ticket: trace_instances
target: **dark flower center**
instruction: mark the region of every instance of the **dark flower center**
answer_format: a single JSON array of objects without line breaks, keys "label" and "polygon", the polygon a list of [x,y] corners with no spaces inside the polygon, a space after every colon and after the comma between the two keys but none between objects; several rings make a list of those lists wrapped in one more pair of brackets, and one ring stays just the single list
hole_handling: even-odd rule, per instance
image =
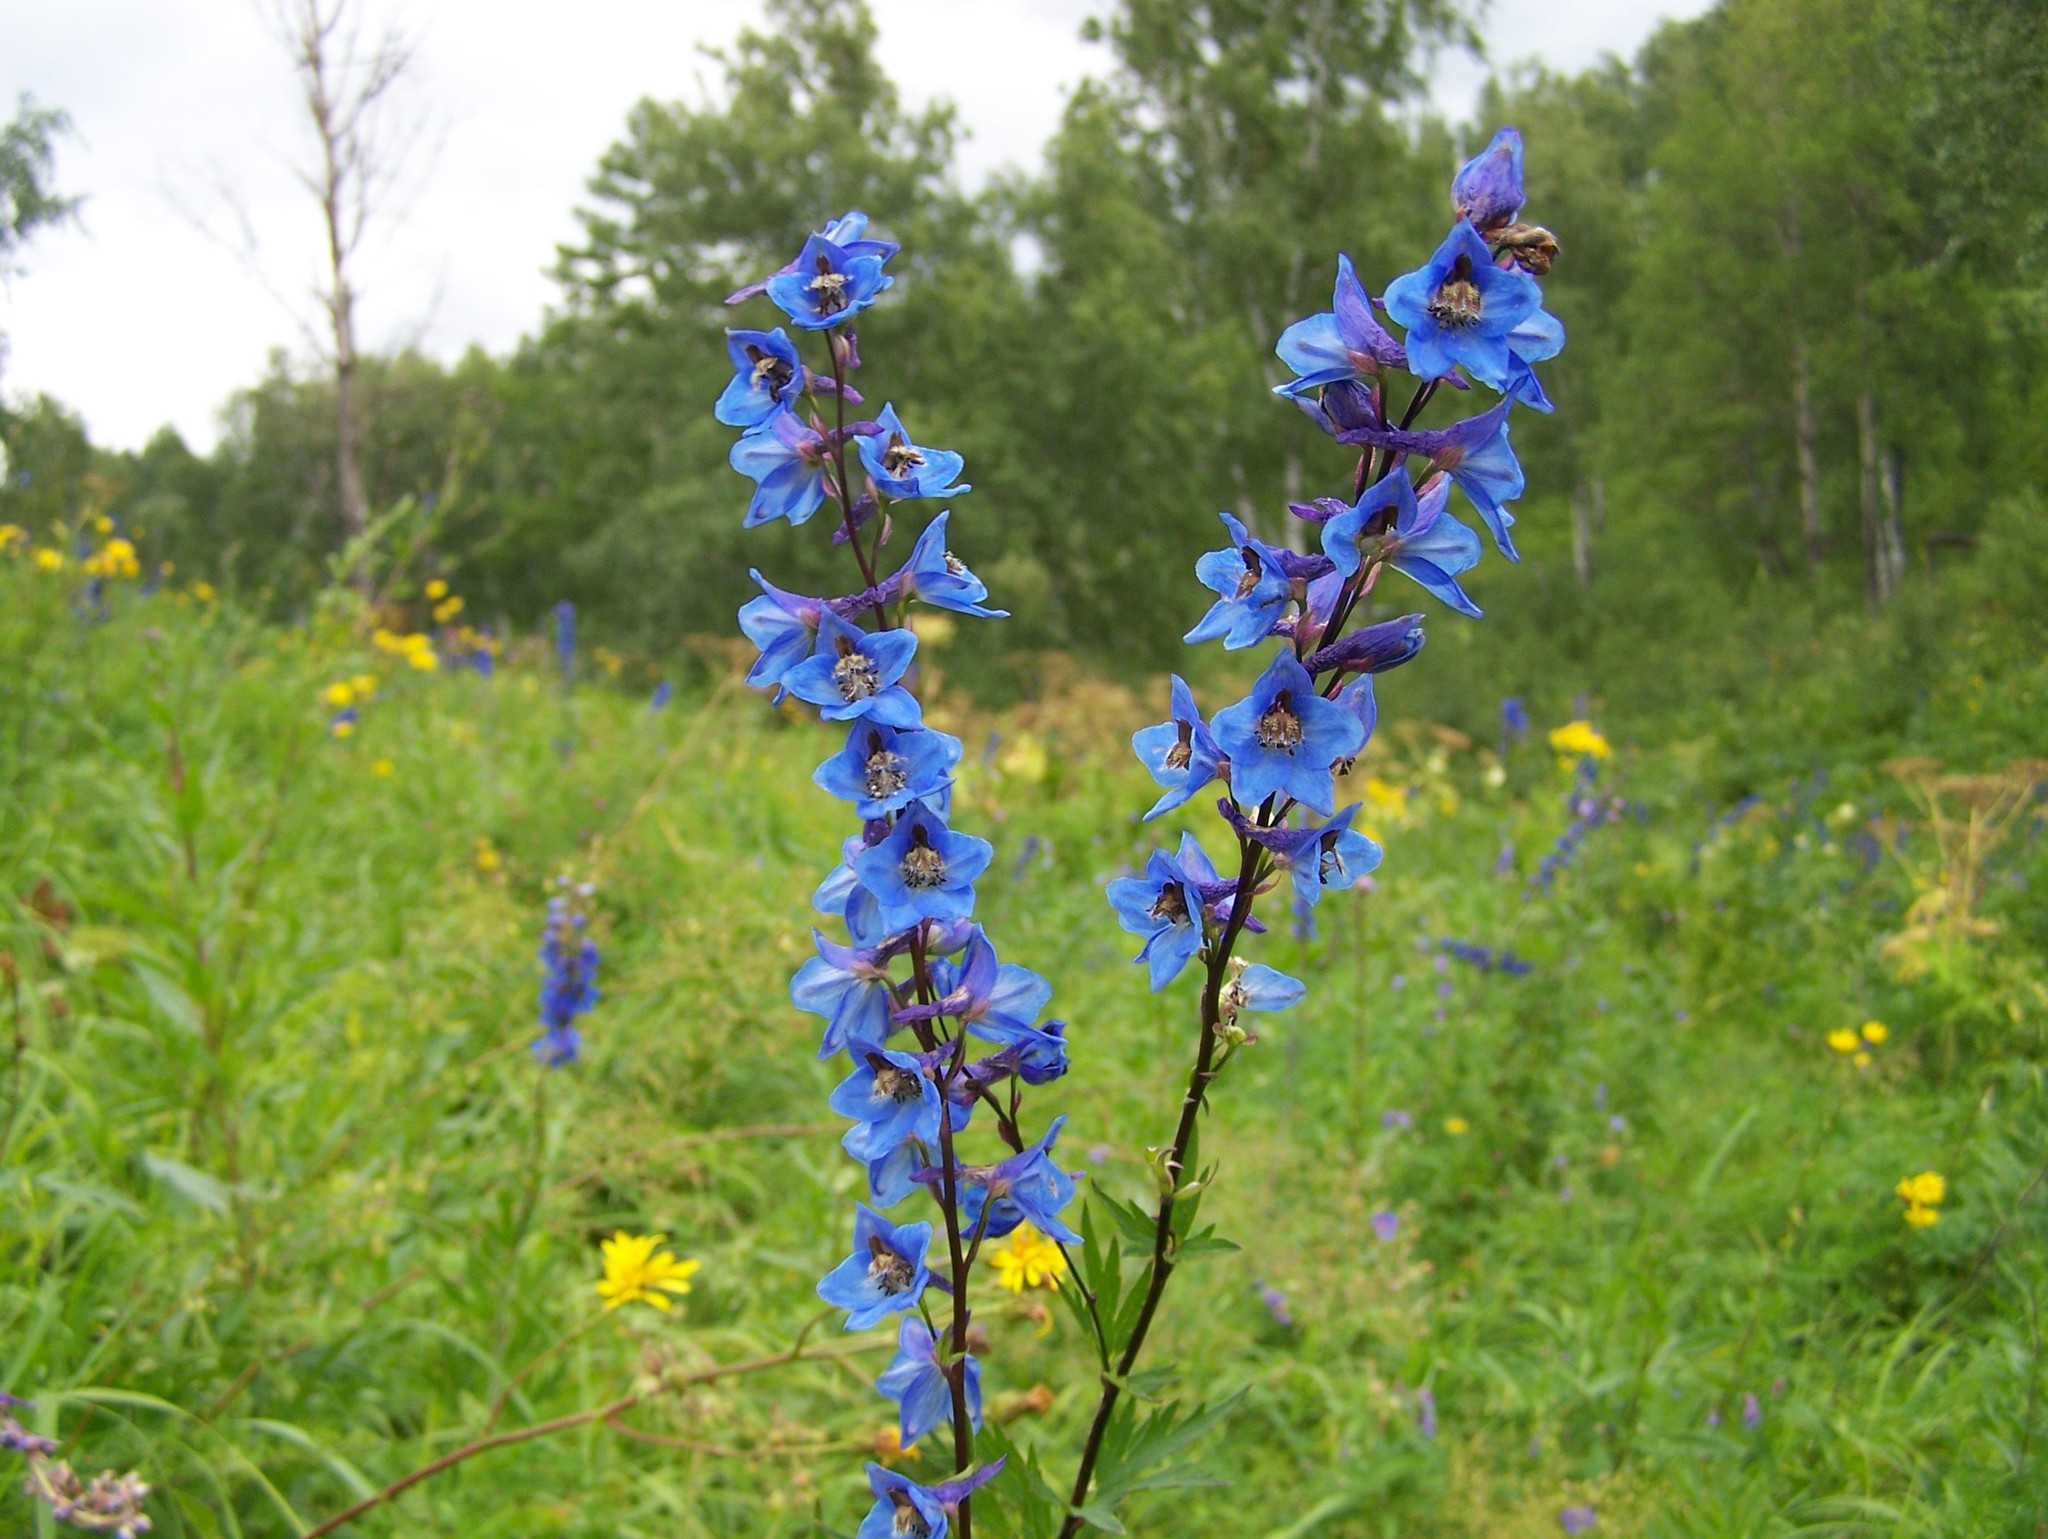
[{"label": "dark flower center", "polygon": [[874,1098],[887,1099],[899,1105],[921,1100],[922,1093],[920,1076],[914,1072],[903,1070],[885,1060],[873,1062],[874,1077]]},{"label": "dark flower center", "polygon": [[956,577],[965,576],[969,570],[965,564],[949,550],[943,552],[943,560],[949,574]]},{"label": "dark flower center", "polygon": [[788,362],[749,343],[747,350],[752,366],[751,382],[758,387],[765,383],[773,393],[779,393],[793,378],[794,370]]},{"label": "dark flower center", "polygon": [[898,1295],[909,1291],[914,1273],[910,1262],[887,1247],[879,1237],[870,1237],[871,1258],[867,1276],[884,1296]]},{"label": "dark flower center", "polygon": [[923,454],[913,446],[906,443],[900,434],[892,432],[889,443],[881,457],[885,472],[893,477],[900,477],[909,469],[921,466],[925,463]]},{"label": "dark flower center", "polygon": [[1258,718],[1255,735],[1257,741],[1262,747],[1292,752],[1303,740],[1302,721],[1291,706],[1291,691],[1281,690],[1268,710]]},{"label": "dark flower center", "polygon": [[1168,748],[1164,760],[1164,767],[1174,770],[1186,769],[1191,761],[1191,746],[1184,738]]},{"label": "dark flower center", "polygon": [[1239,581],[1233,597],[1238,600],[1244,599],[1254,591],[1262,579],[1263,573],[1262,562],[1256,551],[1247,545],[1240,553],[1244,567],[1244,572]]},{"label": "dark flower center", "polygon": [[1462,253],[1456,259],[1451,273],[1426,304],[1425,309],[1440,327],[1462,329],[1476,324],[1481,318],[1483,307],[1482,294],[1473,279],[1470,258]]},{"label": "dark flower center", "polygon": [[817,308],[822,315],[835,314],[850,307],[844,291],[848,281],[847,275],[833,271],[828,258],[821,254],[816,260],[816,274],[809,281],[807,286],[816,297]]},{"label": "dark flower center", "polygon": [[1185,891],[1179,883],[1165,884],[1147,911],[1151,917],[1172,924],[1185,923],[1189,917]]},{"label": "dark flower center", "polygon": [[930,1533],[930,1526],[919,1512],[908,1494],[900,1490],[892,1490],[889,1496],[895,1508],[893,1516],[893,1534],[911,1539],[923,1539]]},{"label": "dark flower center", "polygon": [[851,643],[843,640],[839,643],[841,654],[833,669],[832,679],[843,700],[850,702],[871,697],[880,691],[881,685],[877,663]]},{"label": "dark flower center", "polygon": [[925,830],[919,827],[913,829],[911,846],[900,860],[900,874],[905,887],[914,891],[935,889],[945,886],[947,872],[944,857],[930,846]]},{"label": "dark flower center", "polygon": [[1221,1013],[1227,1016],[1234,1016],[1248,1005],[1248,995],[1240,978],[1233,978],[1220,990],[1219,1003]]},{"label": "dark flower center", "polygon": [[888,749],[882,748],[879,734],[869,734],[869,754],[864,765],[864,782],[868,799],[878,800],[895,795],[907,786],[907,775],[904,758]]}]

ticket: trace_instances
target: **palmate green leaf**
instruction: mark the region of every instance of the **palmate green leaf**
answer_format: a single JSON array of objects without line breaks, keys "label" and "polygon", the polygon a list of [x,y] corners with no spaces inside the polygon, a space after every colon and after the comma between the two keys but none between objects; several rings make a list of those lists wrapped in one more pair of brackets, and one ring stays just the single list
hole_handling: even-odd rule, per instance
[{"label": "palmate green leaf", "polygon": [[1241,1404],[1248,1390],[1242,1388],[1218,1403],[1182,1415],[1177,1404],[1169,1404],[1141,1418],[1129,1401],[1121,1403],[1104,1440],[1093,1499],[1100,1506],[1115,1508],[1126,1496],[1151,1487],[1155,1478],[1170,1486],[1209,1484],[1197,1467],[1172,1465]]}]

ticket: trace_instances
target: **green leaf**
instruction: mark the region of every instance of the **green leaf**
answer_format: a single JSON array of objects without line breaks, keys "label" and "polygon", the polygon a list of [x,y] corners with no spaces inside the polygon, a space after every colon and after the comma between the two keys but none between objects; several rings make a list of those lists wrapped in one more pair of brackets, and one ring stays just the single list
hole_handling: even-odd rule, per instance
[{"label": "green leaf", "polygon": [[141,1162],[147,1172],[199,1206],[215,1213],[226,1213],[230,1205],[230,1190],[215,1178],[181,1161],[166,1156],[144,1153]]}]

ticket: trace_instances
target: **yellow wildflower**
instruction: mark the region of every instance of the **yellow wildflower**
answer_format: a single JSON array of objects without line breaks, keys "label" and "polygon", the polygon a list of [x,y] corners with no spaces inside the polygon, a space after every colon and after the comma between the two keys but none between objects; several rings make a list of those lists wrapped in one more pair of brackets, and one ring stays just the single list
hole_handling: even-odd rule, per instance
[{"label": "yellow wildflower", "polygon": [[1363,786],[1364,800],[1374,808],[1386,812],[1398,812],[1405,809],[1409,797],[1405,787],[1392,784],[1376,776],[1369,776]]},{"label": "yellow wildflower", "polygon": [[438,601],[446,597],[449,591],[449,585],[443,580],[437,578],[429,581],[425,587],[425,597],[430,601]]},{"label": "yellow wildflower", "polygon": [[1028,732],[1018,734],[1001,752],[996,761],[996,768],[1004,775],[1035,784],[1042,783],[1050,771],[1051,763],[1047,750],[1038,738]]},{"label": "yellow wildflower", "polygon": [[881,1430],[875,1435],[873,1449],[876,1458],[886,1466],[893,1468],[899,1462],[921,1460],[922,1456],[916,1443],[906,1447],[902,1445],[898,1428],[891,1426]]},{"label": "yellow wildflower", "polygon": [[446,624],[464,609],[464,600],[459,596],[451,596],[434,606],[432,611],[433,617],[437,623]]},{"label": "yellow wildflower", "polygon": [[212,585],[202,580],[192,582],[189,590],[192,596],[203,604],[209,604],[215,601],[217,596],[216,591]]},{"label": "yellow wildflower", "polygon": [[1860,1029],[1860,1035],[1864,1041],[1874,1046],[1883,1044],[1888,1038],[1888,1029],[1882,1022],[1868,1021]]},{"label": "yellow wildflower", "polygon": [[93,524],[95,531],[103,535],[111,533],[114,527],[112,519],[104,514],[94,517]]},{"label": "yellow wildflower", "polygon": [[991,1262],[996,1267],[1000,1284],[1012,1293],[1020,1293],[1027,1288],[1045,1287],[1058,1292],[1060,1278],[1067,1270],[1066,1258],[1055,1242],[1047,1238],[1027,1223],[1019,1226],[998,1249],[991,1253]]},{"label": "yellow wildflower", "polygon": [[1859,1069],[1868,1068],[1874,1061],[1872,1056],[1868,1051],[1856,1051],[1851,1060],[1853,1065]]},{"label": "yellow wildflower", "polygon": [[502,857],[491,839],[485,836],[478,836],[475,845],[475,863],[478,870],[485,873],[497,871],[502,866]]},{"label": "yellow wildflower", "polygon": [[0,523],[0,553],[15,554],[25,547],[29,538],[27,530],[21,526],[11,523]]},{"label": "yellow wildflower", "polygon": [[337,709],[345,708],[354,702],[356,695],[352,684],[347,681],[338,681],[329,685],[322,691],[321,698],[324,704]]},{"label": "yellow wildflower", "polygon": [[1586,721],[1579,720],[1549,731],[1548,740],[1553,751],[1573,759],[1588,757],[1604,760],[1611,755],[1609,741]]},{"label": "yellow wildflower", "polygon": [[38,571],[53,572],[61,570],[65,565],[65,559],[59,551],[50,547],[37,547],[33,553],[33,560]]},{"label": "yellow wildflower", "polygon": [[1939,1219],[1939,1212],[1931,1207],[1913,1204],[1909,1204],[1902,1216],[1909,1225],[1922,1228],[1935,1224]]},{"label": "yellow wildflower", "polygon": [[379,682],[375,675],[359,674],[352,677],[347,681],[357,696],[366,700],[376,692]]},{"label": "yellow wildflower", "polygon": [[387,758],[380,758],[372,764],[372,774],[379,777],[387,777],[393,774],[395,766],[392,761]]},{"label": "yellow wildflower", "polygon": [[663,1234],[634,1236],[620,1230],[602,1244],[604,1275],[595,1285],[607,1311],[631,1302],[646,1302],[665,1312],[673,1307],[665,1294],[686,1294],[691,1291],[689,1279],[700,1269],[700,1261],[679,1259],[665,1249],[667,1237]]},{"label": "yellow wildflower", "polygon": [[355,724],[352,720],[340,719],[332,722],[329,729],[332,736],[338,739],[346,739],[353,735],[355,728]]},{"label": "yellow wildflower", "polygon": [[622,672],[625,660],[619,653],[607,647],[599,646],[592,650],[592,657],[610,678],[618,678]]},{"label": "yellow wildflower", "polygon": [[1920,1206],[1936,1206],[1944,1201],[1946,1193],[1945,1179],[1938,1173],[1930,1171],[1903,1179],[1895,1189],[1897,1195],[1911,1205]]},{"label": "yellow wildflower", "polygon": [[1854,1029],[1844,1027],[1831,1031],[1826,1038],[1827,1044],[1836,1051],[1845,1055],[1857,1052],[1862,1044],[1862,1039]]},{"label": "yellow wildflower", "polygon": [[1455,1136],[1461,1136],[1469,1131],[1470,1125],[1468,1121],[1461,1116],[1454,1116],[1446,1118],[1443,1125],[1445,1133]]}]

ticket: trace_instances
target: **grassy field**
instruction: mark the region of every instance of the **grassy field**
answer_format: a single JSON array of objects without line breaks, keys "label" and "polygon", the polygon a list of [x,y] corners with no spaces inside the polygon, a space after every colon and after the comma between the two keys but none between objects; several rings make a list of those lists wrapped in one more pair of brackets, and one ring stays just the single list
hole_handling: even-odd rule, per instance
[{"label": "grassy field", "polygon": [[[813,1282],[840,1254],[856,1178],[823,1101],[836,1076],[784,992],[811,923],[807,897],[847,829],[808,776],[829,740],[724,683],[686,689],[658,712],[631,671],[563,689],[542,649],[495,672],[415,669],[337,620],[280,633],[186,594],[116,593],[109,618],[81,614],[70,581],[10,562],[0,572],[1,1002],[0,1383],[81,1470],[137,1468],[158,1535],[299,1535],[400,1475],[477,1439],[601,1406],[672,1374],[784,1352],[819,1315]],[[1314,938],[1275,929],[1251,954],[1308,980],[1311,996],[1232,1066],[1201,1137],[1222,1176],[1204,1213],[1246,1248],[1192,1265],[1173,1285],[1156,1361],[1180,1368],[1168,1398],[1237,1402],[1195,1452],[1217,1484],[1140,1498],[1133,1534],[1552,1536],[1566,1508],[1591,1507],[1602,1534],[2036,1534],[2048,1519],[2044,1023],[2048,869],[2034,802],[1972,848],[1967,814],[2001,792],[1889,760],[1922,751],[1991,773],[2025,752],[2048,701],[2040,656],[1978,636],[1930,671],[1910,721],[1884,737],[1815,731],[1813,758],[1735,734],[1632,743],[1618,732],[1597,791],[1618,801],[1546,887],[1538,865],[1566,829],[1573,772],[1535,735],[1509,751],[1428,726],[1432,654],[1382,682],[1383,732],[1355,778],[1389,853],[1375,889],[1325,902]],[[1122,745],[1161,703],[1077,679],[997,721],[937,692],[967,750],[960,823],[997,843],[980,913],[1006,954],[1052,977],[1076,1069],[1038,1101],[1071,1117],[1061,1150],[1103,1190],[1140,1197],[1179,1092],[1194,1025],[1191,982],[1150,996],[1100,892],[1156,835],[1134,821],[1154,793]],[[370,1536],[846,1534],[868,1504],[860,1465],[892,1418],[869,1384],[887,1333],[841,1340],[830,1322],[803,1339],[824,1357],[697,1385],[461,1464],[344,1529]],[[984,1294],[993,1418],[1066,1481],[1093,1386],[1076,1321],[1045,1293]],[[578,1064],[547,1074],[530,1059],[542,905],[558,877],[592,883],[604,986]],[[704,1266],[674,1313],[598,1307],[599,1240],[655,1230]],[[0,1533],[55,1533],[0,1452]],[[379,679],[349,737],[332,736],[323,688],[361,674]],[[1935,1224],[1909,1225],[1895,1185],[1928,1170],[1947,1181]],[[1444,941],[1512,951],[1527,972],[1480,967]]]}]

